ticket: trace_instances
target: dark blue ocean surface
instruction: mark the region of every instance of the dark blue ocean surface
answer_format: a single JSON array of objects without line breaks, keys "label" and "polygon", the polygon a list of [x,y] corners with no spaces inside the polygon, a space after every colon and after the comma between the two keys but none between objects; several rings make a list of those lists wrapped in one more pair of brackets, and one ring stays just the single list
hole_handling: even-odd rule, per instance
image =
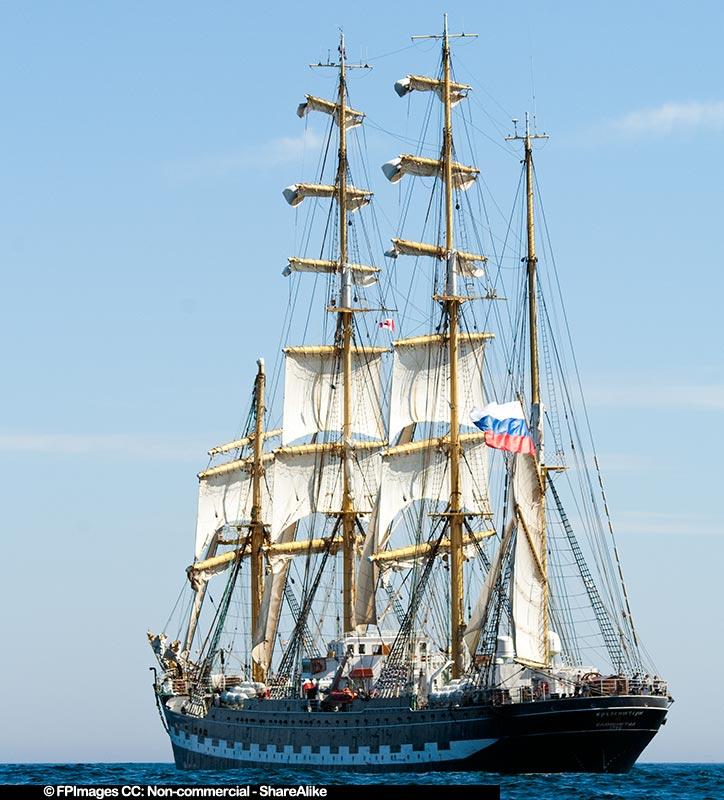
[{"label": "dark blue ocean surface", "polygon": [[[242,769],[220,772],[181,772],[169,763],[129,763],[99,764],[34,764],[0,765],[0,784],[133,784],[137,785],[181,783],[206,785],[281,784],[383,783],[387,785],[424,783],[450,787],[461,784],[488,783],[501,784],[501,797],[505,800],[616,800],[620,798],[643,800],[724,800],[724,764],[639,764],[628,775],[592,775],[584,774],[501,776],[476,772],[403,774],[397,773],[368,775],[355,773],[289,770]],[[454,798],[454,789],[441,792],[441,798]]]}]

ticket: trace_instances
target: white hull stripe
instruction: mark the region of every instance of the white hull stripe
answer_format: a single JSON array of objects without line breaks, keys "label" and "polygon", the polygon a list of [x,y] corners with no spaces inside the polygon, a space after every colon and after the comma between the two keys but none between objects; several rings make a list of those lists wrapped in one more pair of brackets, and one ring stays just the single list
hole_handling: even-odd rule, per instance
[{"label": "white hull stripe", "polygon": [[340,745],[338,753],[330,753],[330,746],[321,746],[318,753],[313,753],[311,746],[302,746],[301,751],[295,751],[290,744],[279,749],[273,744],[263,747],[253,743],[246,749],[239,742],[230,748],[225,740],[214,746],[208,737],[201,743],[195,734],[186,737],[171,730],[170,737],[175,746],[200,754],[243,762],[320,765],[341,764],[358,765],[375,764],[426,763],[460,760],[471,756],[495,743],[496,739],[463,740],[451,741],[449,749],[439,749],[437,743],[425,743],[424,750],[413,750],[412,745],[402,744],[399,752],[390,752],[390,745],[381,745],[378,752],[371,753],[369,747],[359,746],[358,752],[350,753],[348,747]]}]

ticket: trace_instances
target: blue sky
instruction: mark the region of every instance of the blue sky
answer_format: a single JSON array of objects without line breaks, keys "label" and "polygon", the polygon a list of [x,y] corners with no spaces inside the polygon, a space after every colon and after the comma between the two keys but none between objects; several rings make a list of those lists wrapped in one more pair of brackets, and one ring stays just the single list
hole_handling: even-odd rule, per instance
[{"label": "blue sky", "polygon": [[[0,483],[3,503],[2,659],[0,683],[11,690],[3,702],[0,759],[7,761],[168,760],[171,752],[152,703],[145,629],[161,625],[183,581],[192,546],[197,472],[207,448],[238,432],[258,355],[272,359],[288,297],[281,269],[295,247],[294,219],[279,192],[300,174],[304,127],[293,113],[305,92],[328,93],[331,79],[306,68],[336,46],[338,25],[345,26],[350,57],[368,59],[375,69],[351,83],[356,105],[370,114],[370,166],[380,198],[388,191],[376,166],[400,150],[379,128],[401,132],[406,121],[390,84],[407,72],[430,72],[438,56],[425,44],[410,47],[409,35],[439,30],[443,6],[370,2],[339,7],[313,2],[250,7],[239,3],[1,3],[0,8],[0,348],[5,378],[0,396]],[[720,507],[724,408],[720,146],[724,135],[724,72],[720,47],[724,12],[716,2],[503,4],[460,2],[448,6],[451,28],[477,31],[481,38],[457,49],[458,76],[477,85],[472,112],[481,130],[478,165],[503,209],[510,206],[518,176],[518,161],[495,143],[531,105],[531,73],[538,124],[554,136],[537,155],[537,169],[639,630],[677,698],[668,724],[644,755],[647,760],[722,760],[718,720],[724,709],[719,692],[707,690],[724,655],[721,635],[724,516]]]}]

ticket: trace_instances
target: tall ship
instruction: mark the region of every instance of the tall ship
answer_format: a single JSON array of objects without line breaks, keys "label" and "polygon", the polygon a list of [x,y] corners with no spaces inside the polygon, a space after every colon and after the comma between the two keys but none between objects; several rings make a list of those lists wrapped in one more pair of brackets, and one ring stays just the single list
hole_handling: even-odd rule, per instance
[{"label": "tall ship", "polygon": [[496,234],[478,167],[470,166],[477,137],[471,114],[472,85],[458,81],[451,59],[451,41],[446,18],[443,33],[427,38],[442,44],[437,75],[407,75],[393,86],[408,104],[408,121],[422,112],[419,136],[404,138],[408,150],[381,167],[394,188],[383,205],[399,209],[398,233],[385,253],[371,192],[356,182],[366,177],[364,126],[371,120],[353,106],[347,86],[352,71],[341,36],[337,59],[325,64],[337,77],[334,97],[305,96],[297,115],[327,120],[327,135],[312,181],[289,185],[283,196],[295,210],[300,254],[288,258],[289,301],[277,364],[268,374],[260,358],[244,423],[234,440],[210,449],[208,466],[200,473],[195,550],[183,590],[162,632],[147,634],[157,660],[153,691],[179,769],[232,769],[255,765],[369,771],[476,770],[498,772],[627,772],[666,719],[672,699],[639,640],[633,620],[547,237],[535,178],[533,147],[543,136],[528,119],[500,143],[522,163],[514,210]]}]

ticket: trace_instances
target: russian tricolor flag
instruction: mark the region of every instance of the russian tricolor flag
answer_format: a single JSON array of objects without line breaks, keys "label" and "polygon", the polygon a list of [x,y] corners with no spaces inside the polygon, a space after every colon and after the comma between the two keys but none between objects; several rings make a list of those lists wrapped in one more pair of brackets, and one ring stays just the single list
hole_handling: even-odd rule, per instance
[{"label": "russian tricolor flag", "polygon": [[535,453],[535,446],[529,429],[524,416],[520,401],[514,401],[502,404],[494,403],[489,403],[482,409],[474,408],[470,414],[472,422],[485,433],[485,443],[492,448],[510,451],[516,453],[531,454]]}]

